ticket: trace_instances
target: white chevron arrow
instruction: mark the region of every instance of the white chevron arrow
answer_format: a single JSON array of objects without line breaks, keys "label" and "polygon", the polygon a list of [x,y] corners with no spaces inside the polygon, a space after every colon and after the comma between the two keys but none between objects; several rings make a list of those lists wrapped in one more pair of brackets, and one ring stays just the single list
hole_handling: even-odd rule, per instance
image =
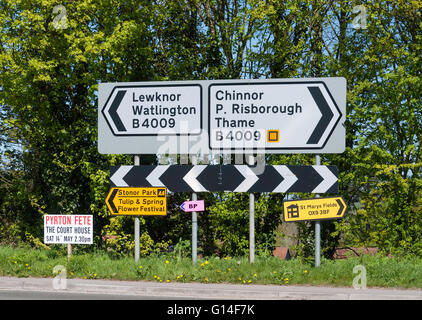
[{"label": "white chevron arrow", "polygon": [[110,180],[116,185],[114,186],[123,187],[127,187],[128,185],[123,179],[126,175],[132,168],[134,166],[120,166],[117,170],[110,178]]},{"label": "white chevron arrow", "polygon": [[288,191],[290,188],[298,179],[288,168],[286,165],[273,165],[274,169],[276,169],[278,173],[282,176],[283,180],[272,192],[280,192],[284,193]]},{"label": "white chevron arrow", "polygon": [[323,181],[311,192],[314,193],[325,193],[332,185],[338,181],[338,178],[329,170],[327,166],[321,166],[315,165],[311,167],[313,167],[323,179]]},{"label": "white chevron arrow", "polygon": [[160,178],[163,173],[167,170],[170,165],[160,165],[153,169],[152,171],[146,178],[146,179],[150,184],[151,186],[156,187],[165,187],[165,186],[161,181],[159,178]]},{"label": "white chevron arrow", "polygon": [[203,187],[199,182],[197,178],[201,173],[207,166],[208,165],[194,165],[190,171],[183,177],[183,180],[192,188],[194,192],[208,192],[208,190]]},{"label": "white chevron arrow", "polygon": [[233,192],[247,192],[259,179],[255,174],[248,166],[244,165],[235,165],[236,169],[243,175],[245,179]]}]

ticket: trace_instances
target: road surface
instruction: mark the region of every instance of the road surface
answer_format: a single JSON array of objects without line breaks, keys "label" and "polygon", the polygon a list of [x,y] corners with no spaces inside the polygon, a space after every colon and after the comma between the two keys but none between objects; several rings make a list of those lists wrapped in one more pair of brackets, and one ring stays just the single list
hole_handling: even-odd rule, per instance
[{"label": "road surface", "polygon": [[35,299],[39,300],[46,299],[94,299],[98,300],[121,299],[146,299],[181,299],[192,300],[196,299],[247,300],[422,300],[422,289],[392,289],[370,288],[357,290],[352,288],[336,287],[304,286],[248,285],[222,284],[182,283],[160,283],[144,281],[125,281],[81,279],[66,279],[66,283],[61,283],[62,289],[54,289],[53,278],[26,278],[0,277],[0,299]]}]

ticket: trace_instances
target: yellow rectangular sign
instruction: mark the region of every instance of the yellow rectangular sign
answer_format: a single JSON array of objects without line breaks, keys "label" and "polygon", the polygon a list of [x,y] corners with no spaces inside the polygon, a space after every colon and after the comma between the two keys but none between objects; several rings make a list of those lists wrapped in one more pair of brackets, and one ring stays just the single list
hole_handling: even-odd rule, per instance
[{"label": "yellow rectangular sign", "polygon": [[163,187],[112,187],[106,199],[106,204],[112,215],[131,215],[135,216],[142,215],[166,215],[167,211],[167,189]]},{"label": "yellow rectangular sign", "polygon": [[345,212],[347,207],[342,197],[328,197],[326,198],[322,198],[291,200],[283,202],[283,218],[285,222],[305,221],[314,220],[336,219],[343,218]]}]

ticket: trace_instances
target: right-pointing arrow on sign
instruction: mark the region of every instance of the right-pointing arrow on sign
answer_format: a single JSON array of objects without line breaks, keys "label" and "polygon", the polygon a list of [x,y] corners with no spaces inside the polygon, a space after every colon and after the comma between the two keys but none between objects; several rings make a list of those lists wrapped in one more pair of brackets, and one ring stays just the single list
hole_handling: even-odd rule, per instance
[{"label": "right-pointing arrow on sign", "polygon": [[283,181],[272,191],[275,192],[286,192],[287,189],[288,191],[293,184],[298,180],[297,176],[293,174],[291,170],[286,166],[284,165],[280,165],[282,166],[274,166],[275,170],[276,169],[283,179]]},{"label": "right-pointing arrow on sign", "polygon": [[318,144],[322,136],[326,130],[328,126],[334,115],[332,111],[322,93],[319,87],[308,87],[308,91],[309,90],[322,115],[319,121],[307,142],[307,144]]},{"label": "right-pointing arrow on sign", "polygon": [[240,185],[238,185],[234,192],[247,192],[259,179],[255,174],[248,166],[240,165],[235,165],[236,169],[242,174],[245,179],[243,181]]},{"label": "right-pointing arrow on sign", "polygon": [[324,193],[331,188],[334,184],[338,182],[338,177],[335,175],[333,173],[327,166],[314,165],[313,167],[315,171],[317,171],[319,175],[323,178],[322,182],[312,190],[312,193]]},{"label": "right-pointing arrow on sign", "polygon": [[341,216],[341,218],[344,214],[346,207],[346,206],[342,198],[337,198],[339,199],[336,199],[337,204],[338,202],[339,208],[339,209],[337,213],[337,216]]}]

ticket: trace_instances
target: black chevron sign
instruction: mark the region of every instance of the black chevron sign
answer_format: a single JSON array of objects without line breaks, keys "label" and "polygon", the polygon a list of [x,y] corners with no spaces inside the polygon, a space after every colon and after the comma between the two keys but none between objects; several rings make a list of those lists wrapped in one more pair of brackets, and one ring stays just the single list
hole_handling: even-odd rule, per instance
[{"label": "black chevron sign", "polygon": [[243,192],[276,192],[281,193],[292,192],[315,193],[338,193],[338,170],[336,166],[301,166],[279,165],[266,165],[263,170],[245,165],[143,165],[141,166],[112,166],[110,174],[111,187],[165,187],[172,192],[215,192],[220,191]]}]

